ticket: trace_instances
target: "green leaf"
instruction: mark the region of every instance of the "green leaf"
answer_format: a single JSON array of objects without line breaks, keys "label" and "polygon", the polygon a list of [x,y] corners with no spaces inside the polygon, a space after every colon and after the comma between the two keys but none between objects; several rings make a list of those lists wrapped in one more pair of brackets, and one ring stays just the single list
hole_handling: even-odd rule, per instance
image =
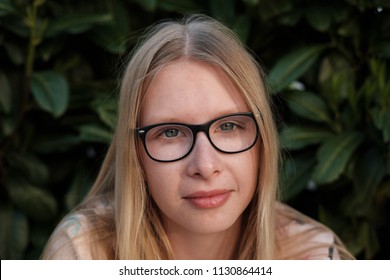
[{"label": "green leaf", "polygon": [[313,174],[313,179],[319,184],[323,184],[330,183],[336,180],[343,173],[345,169],[347,164],[358,147],[363,139],[363,135],[357,132],[347,132],[340,135],[330,138],[323,143],[318,151],[317,155],[318,163],[316,167]]},{"label": "green leaf", "polygon": [[362,204],[367,204],[371,200],[372,200],[378,186],[384,177],[386,173],[386,167],[384,155],[378,148],[373,147],[368,150],[357,160],[354,172],[354,185],[356,193],[359,197]]},{"label": "green leaf", "polygon": [[300,193],[307,187],[310,180],[311,171],[312,171],[315,161],[314,157],[301,156],[294,159],[290,158],[286,158],[283,162],[283,167],[281,175],[281,194],[284,200],[288,200],[292,199]]},{"label": "green leaf", "polygon": [[246,16],[241,15],[241,16],[236,17],[236,19],[232,28],[236,34],[240,37],[241,41],[246,42],[247,42],[249,36],[250,30],[250,18],[249,18]]},{"label": "green leaf", "polygon": [[235,9],[234,0],[210,0],[209,3],[211,12],[214,18],[224,21],[226,23],[230,24],[234,20],[235,14]]},{"label": "green leaf", "polygon": [[10,231],[12,220],[12,210],[9,204],[10,203],[5,204],[3,203],[0,207],[0,220],[2,221],[0,224],[0,260],[9,259],[8,252],[9,251],[8,247],[10,243],[9,240],[9,236],[11,236]]},{"label": "green leaf", "polygon": [[333,10],[327,5],[322,3],[315,5],[311,5],[306,12],[306,18],[312,27],[319,31],[324,32],[328,30],[331,25],[332,21],[332,16]]},{"label": "green leaf", "polygon": [[390,41],[380,41],[372,48],[374,48],[374,52],[378,54],[384,58],[390,59]]},{"label": "green leaf", "polygon": [[23,38],[28,38],[29,34],[29,30],[24,23],[19,17],[13,16],[15,17],[8,17],[7,20],[2,20],[1,24],[5,29],[10,31],[10,32],[19,36]]},{"label": "green leaf", "polygon": [[376,195],[376,201],[379,203],[377,204],[382,204],[384,205],[389,198],[390,200],[390,180],[385,180],[379,185],[378,189],[378,193]]},{"label": "green leaf", "polygon": [[380,247],[377,234],[373,225],[372,226],[369,222],[363,221],[365,222],[362,222],[358,230],[357,235],[357,243],[362,244],[365,252],[365,259],[369,260],[373,258],[378,251],[379,251]]},{"label": "green leaf", "polygon": [[289,150],[298,150],[311,145],[319,143],[332,136],[333,134],[328,130],[312,127],[292,126],[288,126],[283,129],[280,134],[280,139],[282,147],[283,147]]},{"label": "green leaf", "polygon": [[100,143],[106,143],[104,144],[110,143],[113,135],[113,132],[101,125],[97,124],[84,124],[86,125],[79,126],[78,129],[80,133],[80,138],[82,141]]},{"label": "green leaf", "polygon": [[0,112],[2,111],[6,114],[7,114],[11,113],[12,107],[12,94],[10,85],[6,76],[3,72],[0,72]]},{"label": "green leaf", "polygon": [[10,60],[16,65],[22,65],[25,60],[25,53],[24,55],[25,50],[22,45],[15,44],[11,42],[4,42],[4,47],[7,53]]},{"label": "green leaf", "polygon": [[318,58],[322,53],[324,51],[325,47],[321,45],[315,45],[317,46],[303,47],[295,50],[280,59],[272,68],[269,75],[269,82],[272,92],[276,93],[281,91],[287,87],[294,81],[299,78],[308,71],[311,66],[315,63]]},{"label": "green leaf", "polygon": [[0,132],[0,141],[9,136],[14,132],[16,125],[16,119],[12,116],[4,116],[1,121]]},{"label": "green leaf", "polygon": [[315,29],[322,32],[330,31],[333,26],[345,20],[349,15],[349,7],[342,2],[344,1],[325,1],[317,2],[311,1],[309,7],[305,9],[306,18],[310,25]]},{"label": "green leaf", "polygon": [[345,37],[354,37],[358,36],[359,32],[359,22],[354,18],[349,18],[349,19],[340,25],[337,31],[338,35]]},{"label": "green leaf", "polygon": [[[30,242],[28,250],[25,255],[24,258],[26,260],[37,260],[41,259],[42,255],[42,253],[50,237],[53,233],[53,224],[51,223],[31,223],[30,226]],[[63,214],[61,214],[61,216],[57,218],[59,219],[61,218]]]},{"label": "green leaf", "polygon": [[158,0],[135,0],[136,3],[140,5],[143,9],[149,12],[154,12],[156,10],[158,2]]},{"label": "green leaf", "polygon": [[384,141],[386,143],[390,141],[390,110],[380,110],[382,109],[376,107],[371,110],[371,113],[375,126],[382,132]]},{"label": "green leaf", "polygon": [[322,95],[326,98],[328,106],[332,109],[333,112],[338,112],[340,104],[348,97],[350,97],[350,102],[351,106],[356,107],[354,103],[358,97],[356,93],[353,90],[353,86],[355,79],[355,71],[354,71],[345,57],[341,55],[336,53],[332,53],[324,58],[321,63],[319,75],[319,80],[321,88]]},{"label": "green leaf", "polygon": [[[63,51],[64,50],[64,46],[66,43],[67,39],[60,37],[58,37],[54,40],[49,40],[43,41],[39,48],[38,48],[36,52],[37,58],[42,58],[42,60],[46,62],[51,60],[55,55]],[[67,70],[60,67],[57,67],[57,69],[62,69],[62,72],[63,71]],[[71,60],[71,58],[67,57],[66,56],[66,61]]]},{"label": "green leaf", "polygon": [[0,0],[0,17],[10,14],[15,12],[15,10],[10,1],[11,0]]},{"label": "green leaf", "polygon": [[32,183],[38,185],[42,185],[46,183],[49,177],[49,172],[47,166],[43,162],[33,155],[25,155],[13,153],[7,154],[7,159],[11,167],[15,170],[17,170],[26,177],[27,180]]},{"label": "green leaf", "polygon": [[330,124],[332,123],[331,116],[327,106],[325,102],[319,96],[314,94],[314,93],[302,91],[291,91],[285,95],[287,102],[288,107],[296,114],[304,118],[312,121],[325,123]]},{"label": "green leaf", "polygon": [[68,192],[65,197],[65,202],[66,206],[69,211],[78,205],[85,197],[93,184],[94,178],[92,178],[90,170],[83,165],[77,171],[73,179]]},{"label": "green leaf", "polygon": [[41,108],[50,113],[55,117],[61,116],[66,110],[68,105],[69,99],[69,93],[68,84],[64,76],[57,72],[51,71],[46,72],[34,73],[31,78],[30,82],[33,95],[35,100]]},{"label": "green leaf", "polygon": [[44,190],[30,184],[26,180],[16,173],[11,173],[5,180],[5,184],[7,192],[12,202],[25,214],[33,219],[37,221],[47,221],[51,219],[56,215],[57,211],[57,202],[51,194]]},{"label": "green leaf", "polygon": [[355,108],[352,107],[352,104],[351,106],[347,106],[341,111],[341,115],[339,118],[339,122],[343,124],[343,129],[346,131],[350,131],[354,130],[356,126],[359,126],[365,116],[362,115],[361,112],[354,110]]},{"label": "green leaf", "polygon": [[92,29],[91,36],[93,41],[97,44],[101,46],[112,53],[117,54],[122,54],[127,51],[127,47],[126,40],[128,35],[130,31],[129,16],[127,10],[125,6],[119,2],[117,2],[112,10],[113,10],[112,19],[111,23],[104,26],[97,26]]},{"label": "green leaf", "polygon": [[293,2],[289,0],[275,0],[271,1],[261,1],[261,9],[259,9],[259,13],[262,20],[265,21],[271,20],[272,18],[287,14],[291,11],[293,10]]},{"label": "green leaf", "polygon": [[387,145],[387,169],[386,167],[387,171],[387,175],[390,175],[390,145]]},{"label": "green leaf", "polygon": [[24,215],[19,212],[15,211],[8,203],[4,206],[4,202],[0,207],[0,259],[11,259],[18,260],[23,259],[24,253],[28,245],[29,237],[29,227],[27,219]]},{"label": "green leaf", "polygon": [[113,110],[107,110],[104,108],[100,107],[96,109],[100,119],[101,120],[108,126],[113,130],[115,129],[116,125],[117,115],[115,111]]},{"label": "green leaf", "polygon": [[65,15],[49,23],[46,33],[46,36],[53,37],[65,32],[73,34],[77,34],[85,32],[93,26],[98,24],[105,25],[112,22],[112,14],[105,12],[100,12],[95,14],[77,14]]},{"label": "green leaf", "polygon": [[115,97],[111,95],[112,96],[105,94],[95,99],[91,104],[91,108],[96,111],[101,121],[113,130],[114,130],[116,126],[117,112],[116,113],[117,103]]},{"label": "green leaf", "polygon": [[33,145],[33,149],[35,153],[36,152],[46,154],[62,152],[66,152],[73,148],[77,145],[80,144],[80,140],[78,136],[64,134],[66,135],[56,135],[50,134],[52,135],[46,135],[41,138],[37,138]]},{"label": "green leaf", "polygon": [[158,0],[158,7],[163,10],[183,13],[190,12],[199,11],[199,7],[194,0],[183,0],[179,1],[175,0]]},{"label": "green leaf", "polygon": [[320,204],[318,208],[319,221],[321,222],[330,228],[338,235],[341,237],[343,237],[339,235],[347,235],[349,230],[350,231],[351,231],[351,227],[347,225],[347,220],[342,217],[342,216],[335,213],[330,212],[329,210],[325,208],[321,205]]},{"label": "green leaf", "polygon": [[255,6],[259,4],[260,2],[260,0],[242,0],[242,1],[250,6]]},{"label": "green leaf", "polygon": [[301,19],[303,16],[303,11],[301,10],[294,10],[278,18],[278,23],[279,21],[280,25],[283,25],[291,27],[295,27]]}]

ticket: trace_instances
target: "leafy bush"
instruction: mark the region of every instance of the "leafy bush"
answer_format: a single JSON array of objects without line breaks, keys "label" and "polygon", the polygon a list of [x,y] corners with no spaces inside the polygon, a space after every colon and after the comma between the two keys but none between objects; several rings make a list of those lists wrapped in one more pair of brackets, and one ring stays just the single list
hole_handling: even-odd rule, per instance
[{"label": "leafy bush", "polygon": [[182,13],[204,12],[223,21],[237,32],[258,57],[269,72],[269,83],[280,120],[279,125],[283,148],[282,197],[289,203],[333,228],[342,238],[358,258],[388,258],[389,211],[390,181],[390,85],[389,78],[390,36],[389,4],[385,1],[351,0],[329,1],[287,0],[212,0],[208,1],[140,0],[95,1],[79,0],[0,0],[0,252],[1,259],[37,259],[47,239],[60,218],[81,200],[91,185],[110,141],[116,118],[117,78],[129,52],[144,28],[160,19],[177,16]]},{"label": "leafy bush", "polygon": [[[281,142],[285,149],[284,172],[282,179],[285,198],[292,204],[305,205],[315,213],[317,218],[338,232],[354,254],[367,259],[385,257],[380,254],[381,246],[387,246],[384,236],[388,232],[390,181],[390,81],[387,69],[389,61],[389,35],[386,31],[390,23],[382,13],[384,8],[361,0],[358,6],[351,1],[347,4],[340,1],[336,4],[320,3],[307,3],[303,17],[309,25],[299,27],[302,33],[307,34],[316,31],[312,36],[319,39],[310,39],[304,46],[300,40],[288,53],[277,60],[270,72],[270,84],[275,93],[283,100],[285,123],[281,130]],[[292,9],[286,14],[292,16],[298,11]]]}]

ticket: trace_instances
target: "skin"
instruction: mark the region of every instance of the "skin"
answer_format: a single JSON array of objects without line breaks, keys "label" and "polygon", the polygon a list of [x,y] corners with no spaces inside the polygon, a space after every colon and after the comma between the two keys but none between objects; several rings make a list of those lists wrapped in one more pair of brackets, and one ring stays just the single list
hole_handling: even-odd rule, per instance
[{"label": "skin", "polygon": [[[141,144],[141,158],[145,171],[147,182],[152,196],[161,212],[162,222],[172,246],[176,259],[228,259],[233,257],[236,243],[239,239],[243,212],[250,202],[255,191],[258,171],[259,149],[259,140],[251,150],[236,154],[226,154],[219,152],[212,147],[205,133],[201,132],[197,135],[195,147],[187,157],[176,162],[164,163],[157,162],[150,159]],[[241,95],[228,78],[218,69],[203,62],[198,62],[191,60],[180,60],[171,63],[164,67],[152,81],[146,93],[141,112],[140,125],[144,126],[164,122],[178,122],[194,124],[201,124],[226,114],[250,111]],[[200,192],[214,192],[223,193],[221,197],[216,198],[217,203],[222,198],[223,203],[218,203],[214,206],[214,200],[210,199],[207,207],[199,207],[193,203],[191,197]]]}]

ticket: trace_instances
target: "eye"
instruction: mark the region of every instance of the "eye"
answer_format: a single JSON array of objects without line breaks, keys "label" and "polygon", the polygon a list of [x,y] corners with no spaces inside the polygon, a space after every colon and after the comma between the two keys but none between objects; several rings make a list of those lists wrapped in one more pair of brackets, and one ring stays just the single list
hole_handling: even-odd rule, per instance
[{"label": "eye", "polygon": [[236,128],[236,124],[235,124],[231,122],[225,122],[227,123],[223,123],[218,127],[220,127],[221,131],[226,131],[224,132],[234,130]]},{"label": "eye", "polygon": [[186,126],[166,124],[168,125],[163,124],[155,127],[150,130],[149,131],[147,135],[148,141],[179,141],[180,139],[184,139],[192,137],[191,136],[191,132],[188,128],[184,127]]},{"label": "eye", "polygon": [[170,128],[171,129],[167,129],[162,132],[162,135],[168,138],[178,137],[177,136],[179,135],[180,131],[178,129]]}]

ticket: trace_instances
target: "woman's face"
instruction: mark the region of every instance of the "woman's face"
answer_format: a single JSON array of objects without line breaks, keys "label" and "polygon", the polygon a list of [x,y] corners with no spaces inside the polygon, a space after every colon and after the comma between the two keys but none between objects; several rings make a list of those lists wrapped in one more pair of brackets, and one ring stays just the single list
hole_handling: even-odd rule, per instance
[{"label": "woman's face", "polygon": [[[205,233],[216,233],[225,231],[234,226],[239,226],[240,217],[252,198],[257,184],[259,153],[259,141],[250,149],[244,152],[233,154],[227,154],[217,151],[212,145],[204,132],[200,132],[195,135],[196,141],[192,151],[183,159],[172,162],[158,162],[150,159],[141,143],[139,148],[149,190],[161,213],[164,228],[170,232]],[[202,124],[227,114],[250,112],[248,108],[240,94],[230,81],[220,70],[205,63],[188,60],[179,60],[169,64],[160,71],[152,81],[146,93],[141,112],[140,121],[140,127],[167,122],[174,122],[190,124]],[[167,131],[164,136],[176,136],[175,132]]]}]

